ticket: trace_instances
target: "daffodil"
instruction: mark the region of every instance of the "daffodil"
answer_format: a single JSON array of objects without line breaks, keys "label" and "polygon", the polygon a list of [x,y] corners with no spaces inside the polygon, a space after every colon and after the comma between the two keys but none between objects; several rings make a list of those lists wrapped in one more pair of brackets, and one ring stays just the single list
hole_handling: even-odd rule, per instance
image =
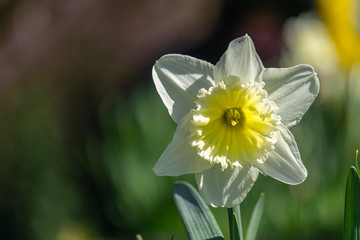
[{"label": "daffodil", "polygon": [[356,0],[316,0],[317,8],[320,16],[328,29],[337,49],[337,52],[343,65],[349,69],[354,65],[360,62],[360,23],[359,19],[360,9],[360,2]]},{"label": "daffodil", "polygon": [[310,12],[303,13],[296,17],[291,18],[286,21],[284,25],[283,32],[285,48],[281,55],[280,61],[282,66],[291,66],[296,64],[305,62],[312,65],[316,70],[321,80],[322,90],[320,93],[320,97],[322,101],[329,101],[340,100],[344,95],[344,89],[346,85],[345,79],[347,74],[342,65],[334,43],[327,27],[316,14]]},{"label": "daffodil", "polygon": [[319,82],[313,68],[308,65],[300,65],[289,68],[265,68],[256,52],[250,36],[246,35],[232,41],[226,51],[216,65],[188,56],[173,54],[166,55],[160,58],[153,67],[153,77],[156,88],[171,117],[178,125],[172,141],[165,150],[153,169],[156,174],[162,176],[175,176],[194,173],[199,190],[206,202],[212,206],[231,207],[240,204],[252,187],[260,172],[288,184],[298,184],[304,181],[307,176],[307,171],[301,160],[299,151],[293,136],[288,128],[298,123],[319,93]]}]

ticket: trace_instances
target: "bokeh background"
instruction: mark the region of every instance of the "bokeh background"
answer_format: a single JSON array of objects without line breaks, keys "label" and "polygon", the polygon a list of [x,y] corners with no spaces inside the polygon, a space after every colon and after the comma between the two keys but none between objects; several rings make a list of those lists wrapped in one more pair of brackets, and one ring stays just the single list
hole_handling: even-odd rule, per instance
[{"label": "bokeh background", "polygon": [[[299,186],[288,186],[268,177],[260,176],[254,187],[242,204],[243,224],[247,227],[253,206],[262,191],[266,196],[265,211],[260,228],[259,239],[269,240],[306,239],[340,239],[342,235],[345,183],[349,168],[355,162],[355,151],[360,144],[360,2],[353,0],[176,0],[172,1],[162,0],[1,0],[0,8],[0,239],[26,239],[85,240],[135,239],[137,232],[146,240],[155,239],[186,239],[185,231],[173,201],[173,183],[178,180],[186,180],[194,185],[194,177],[190,175],[173,178],[155,176],[152,171],[153,166],[172,138],[176,126],[171,120],[156,91],[151,78],[151,69],[156,59],[167,53],[187,54],[215,64],[231,40],[248,33],[253,40],[257,50],[266,67],[285,67],[306,62],[314,66],[321,82],[321,92],[301,123],[291,129],[297,140],[303,161],[309,172],[307,180]],[[228,230],[226,209],[212,209],[226,237]]]}]

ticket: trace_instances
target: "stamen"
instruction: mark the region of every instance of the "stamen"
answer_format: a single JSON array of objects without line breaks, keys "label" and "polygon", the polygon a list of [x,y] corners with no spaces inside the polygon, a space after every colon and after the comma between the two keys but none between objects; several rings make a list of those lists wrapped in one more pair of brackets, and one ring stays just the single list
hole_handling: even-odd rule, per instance
[{"label": "stamen", "polygon": [[225,111],[224,116],[228,123],[232,125],[233,126],[237,126],[235,125],[239,124],[239,119],[240,121],[241,115],[240,110],[234,108],[230,108]]}]

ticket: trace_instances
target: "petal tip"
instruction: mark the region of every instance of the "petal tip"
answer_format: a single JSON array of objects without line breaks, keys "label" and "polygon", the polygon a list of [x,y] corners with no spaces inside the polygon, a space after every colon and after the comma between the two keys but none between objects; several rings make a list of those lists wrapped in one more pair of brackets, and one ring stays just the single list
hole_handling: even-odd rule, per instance
[{"label": "petal tip", "polygon": [[247,34],[249,33],[246,33],[243,37],[248,40],[252,41],[251,37]]},{"label": "petal tip", "polygon": [[164,175],[158,166],[157,162],[154,167],[153,166],[152,171],[156,174],[154,175],[160,176],[164,176]]},{"label": "petal tip", "polygon": [[300,169],[302,170],[300,171],[299,171],[297,175],[291,180],[293,181],[290,181],[286,184],[293,185],[298,185],[304,182],[306,179],[308,175],[307,169],[304,167]]},{"label": "petal tip", "polygon": [[231,41],[229,45],[232,45],[240,42],[244,42],[248,44],[251,44],[252,46],[253,42],[251,38],[248,34],[246,34],[242,36],[235,39]]}]

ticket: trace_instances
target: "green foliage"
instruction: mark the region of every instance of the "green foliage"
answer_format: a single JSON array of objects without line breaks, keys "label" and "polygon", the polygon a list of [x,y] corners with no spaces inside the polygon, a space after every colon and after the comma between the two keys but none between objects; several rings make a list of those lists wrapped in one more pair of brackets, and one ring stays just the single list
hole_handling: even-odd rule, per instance
[{"label": "green foliage", "polygon": [[[217,222],[206,203],[202,199],[199,193],[187,182],[179,182],[175,184],[174,191],[174,199],[185,227],[189,239],[224,239],[223,235]],[[230,240],[244,240],[241,221],[240,207],[239,205],[232,208],[228,208],[228,215],[230,235]],[[259,227],[264,207],[264,194],[261,194],[253,210],[250,222],[245,240],[255,240]]]},{"label": "green foliage", "polygon": [[356,153],[355,162],[356,169],[359,170],[360,169],[359,166],[359,160],[358,155],[359,151],[357,149]]},{"label": "green foliage", "polygon": [[216,240],[224,239],[223,235],[217,222],[206,203],[202,199],[200,195],[189,183],[183,182],[179,182],[175,184],[174,191],[174,199],[189,238],[193,240],[202,240],[209,239]]},{"label": "green foliage", "polygon": [[[264,194],[262,193],[255,206],[252,213],[250,222],[248,227],[247,232],[245,239],[246,240],[255,240],[257,235],[264,208]],[[240,211],[240,207],[239,205],[232,208],[228,209],[229,224],[230,234],[230,239],[233,240],[242,240],[244,239],[242,230],[241,217]]]},{"label": "green foliage", "polygon": [[351,167],[348,175],[346,187],[345,205],[344,222],[344,240],[360,240],[360,177],[358,172],[355,167]]},{"label": "green foliage", "polygon": [[228,211],[229,225],[230,235],[230,239],[233,240],[243,240],[242,225],[241,223],[240,206],[238,205],[233,208],[229,208]]},{"label": "green foliage", "polygon": [[258,232],[259,227],[263,212],[264,208],[265,199],[264,198],[264,194],[261,194],[260,197],[257,202],[253,211],[250,222],[245,239],[248,240],[255,240]]}]

